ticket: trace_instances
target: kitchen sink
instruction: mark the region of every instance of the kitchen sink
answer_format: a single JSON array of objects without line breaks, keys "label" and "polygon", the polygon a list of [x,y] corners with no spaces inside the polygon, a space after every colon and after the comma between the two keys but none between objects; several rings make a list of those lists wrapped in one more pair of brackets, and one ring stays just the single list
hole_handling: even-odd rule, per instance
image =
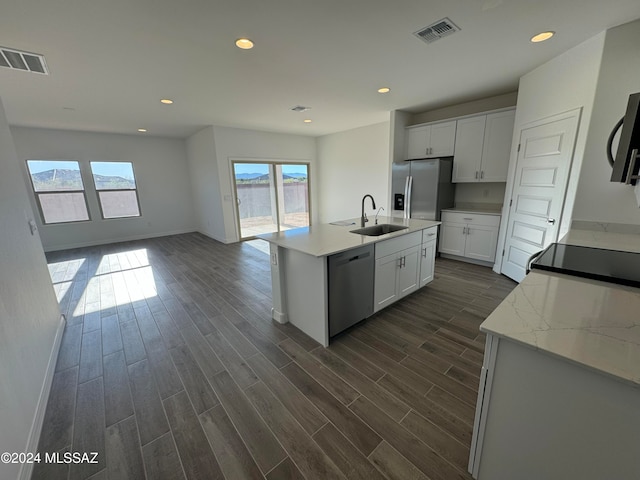
[{"label": "kitchen sink", "polygon": [[409,228],[406,226],[397,225],[389,224],[380,224],[349,231],[352,233],[368,236],[378,236],[402,230]]}]

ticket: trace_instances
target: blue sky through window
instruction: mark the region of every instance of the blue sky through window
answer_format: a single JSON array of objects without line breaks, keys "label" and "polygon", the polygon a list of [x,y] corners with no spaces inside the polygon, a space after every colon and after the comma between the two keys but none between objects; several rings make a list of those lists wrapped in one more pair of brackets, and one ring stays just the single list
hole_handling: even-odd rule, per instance
[{"label": "blue sky through window", "polygon": [[[248,174],[252,173],[267,174],[270,165],[266,164],[237,163],[234,163],[234,174]],[[303,164],[282,164],[282,170],[284,174],[298,174],[302,173],[307,174],[307,165]]]},{"label": "blue sky through window", "polygon": [[128,162],[91,162],[91,167],[93,175],[114,176],[125,178],[130,180],[134,180],[132,164]]},{"label": "blue sky through window", "polygon": [[36,174],[41,172],[56,169],[63,170],[72,170],[79,171],[79,166],[78,162],[74,161],[62,161],[40,160],[29,160],[27,161],[29,168],[30,174]]}]

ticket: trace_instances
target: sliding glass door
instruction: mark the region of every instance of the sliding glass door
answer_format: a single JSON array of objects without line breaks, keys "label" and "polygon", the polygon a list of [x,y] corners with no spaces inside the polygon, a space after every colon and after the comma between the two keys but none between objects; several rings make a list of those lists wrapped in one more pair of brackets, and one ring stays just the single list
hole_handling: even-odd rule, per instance
[{"label": "sliding glass door", "polygon": [[310,221],[309,206],[309,171],[308,164],[296,164],[269,162],[255,162],[233,161],[232,165],[234,174],[237,209],[236,210],[241,239],[251,238],[259,234],[276,232],[309,225]]}]

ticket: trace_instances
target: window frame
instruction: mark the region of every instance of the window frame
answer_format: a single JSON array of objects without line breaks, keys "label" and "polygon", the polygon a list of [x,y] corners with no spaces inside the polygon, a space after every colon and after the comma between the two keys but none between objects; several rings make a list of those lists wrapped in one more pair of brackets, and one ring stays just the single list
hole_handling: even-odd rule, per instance
[{"label": "window frame", "polygon": [[[99,207],[102,220],[114,220],[134,218],[140,218],[143,216],[138,190],[138,183],[134,168],[133,162],[123,161],[89,161],[89,168],[97,200],[98,206]],[[119,189],[99,189],[96,184],[95,175],[93,169],[93,163],[101,164],[108,163],[125,163],[130,164],[134,182],[136,187],[132,189],[127,189],[123,188]],[[102,192],[131,192],[135,192],[136,204],[137,202],[138,215],[132,215],[109,217],[105,217],[102,201],[100,194]]]},{"label": "window frame", "polygon": [[[91,213],[87,200],[86,189],[82,175],[81,165],[80,161],[68,159],[60,160],[53,160],[49,159],[45,160],[39,159],[26,159],[25,164],[27,169],[27,173],[36,202],[43,225],[56,225],[77,223],[92,222]],[[81,190],[48,190],[38,191],[33,181],[32,173],[29,164],[30,161],[39,162],[73,162],[77,164],[83,189]],[[48,222],[45,216],[40,197],[41,194],[57,195],[62,194],[71,194],[73,193],[82,193],[87,215],[87,219],[56,222]]]}]

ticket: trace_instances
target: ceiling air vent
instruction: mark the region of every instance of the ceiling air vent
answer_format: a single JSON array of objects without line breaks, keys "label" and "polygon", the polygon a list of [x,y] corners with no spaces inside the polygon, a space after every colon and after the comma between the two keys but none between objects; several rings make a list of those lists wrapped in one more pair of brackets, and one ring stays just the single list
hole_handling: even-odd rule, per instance
[{"label": "ceiling air vent", "polygon": [[302,112],[306,111],[310,109],[310,107],[300,106],[302,105],[298,105],[291,108],[291,110],[295,112]]},{"label": "ceiling air vent", "polygon": [[49,74],[44,57],[43,55],[20,51],[3,47],[0,47],[0,66],[12,69],[25,71],[47,75]]},{"label": "ceiling air vent", "polygon": [[445,18],[413,33],[419,38],[427,43],[432,43],[442,38],[461,30],[449,18]]}]

